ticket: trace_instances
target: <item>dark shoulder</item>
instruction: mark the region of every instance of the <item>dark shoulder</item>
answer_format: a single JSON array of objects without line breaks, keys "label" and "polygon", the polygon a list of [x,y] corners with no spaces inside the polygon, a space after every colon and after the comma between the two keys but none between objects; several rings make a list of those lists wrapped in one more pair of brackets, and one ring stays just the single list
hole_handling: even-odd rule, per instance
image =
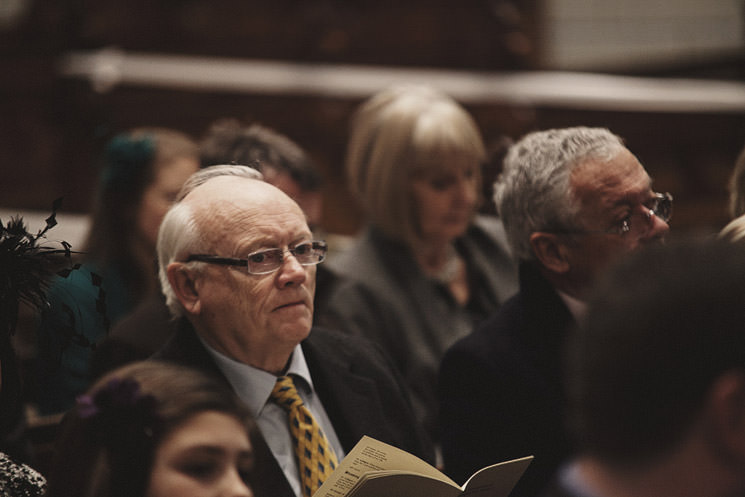
[{"label": "dark shoulder", "polygon": [[156,352],[151,357],[151,359],[182,363],[199,362],[209,354],[204,348],[194,329],[185,317],[180,317],[174,324],[174,330],[172,334]]},{"label": "dark shoulder", "polygon": [[391,371],[394,367],[391,358],[378,344],[363,336],[347,334],[336,330],[323,327],[314,326],[309,336],[302,344],[304,353],[310,365],[324,364],[323,369],[333,369],[337,372],[342,371],[352,372],[365,376],[389,376]]},{"label": "dark shoulder", "polygon": [[507,346],[519,333],[523,327],[524,315],[524,308],[521,294],[519,293],[509,299],[485,320],[476,327],[473,332],[457,341],[448,351],[446,355],[451,354],[465,354],[478,356],[491,354],[496,350]]},{"label": "dark shoulder", "polygon": [[304,342],[304,346],[320,353],[327,354],[332,354],[336,356],[351,356],[375,352],[377,350],[377,346],[367,339],[360,336],[347,334],[337,330],[323,326],[313,326],[310,334]]},{"label": "dark shoulder", "polygon": [[483,215],[479,215],[474,218],[465,235],[470,238],[487,240],[495,245],[502,247],[508,247],[508,240],[503,223],[499,217]]}]

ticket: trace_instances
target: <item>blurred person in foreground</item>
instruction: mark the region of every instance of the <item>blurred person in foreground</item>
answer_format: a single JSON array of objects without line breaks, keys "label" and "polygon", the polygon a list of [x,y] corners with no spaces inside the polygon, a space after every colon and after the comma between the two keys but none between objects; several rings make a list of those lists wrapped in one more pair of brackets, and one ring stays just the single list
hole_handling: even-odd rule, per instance
[{"label": "blurred person in foreground", "polygon": [[734,241],[745,237],[745,147],[743,147],[737,158],[727,186],[729,195],[729,210],[730,220],[720,231],[719,235],[724,238]]},{"label": "blurred person in foreground", "polygon": [[389,88],[373,96],[362,104],[353,119],[346,160],[346,169],[351,190],[360,201],[369,224],[351,248],[328,261],[330,266],[349,281],[341,284],[331,297],[323,318],[340,329],[375,341],[392,357],[410,389],[417,416],[432,438],[436,438],[437,412],[436,380],[440,360],[446,349],[494,311],[517,290],[517,275],[501,221],[493,217],[477,215],[484,147],[477,125],[465,109],[450,97],[428,87],[411,85]]},{"label": "blurred person in foreground", "polygon": [[534,497],[572,450],[564,426],[565,397],[562,386],[561,351],[568,331],[584,314],[593,284],[611,262],[648,244],[660,242],[668,232],[672,198],[667,194],[655,193],[649,175],[619,137],[602,128],[575,127],[529,133],[510,148],[504,162],[504,168],[495,185],[495,203],[520,266],[520,291],[469,336],[456,343],[444,356],[439,379],[443,449],[446,473],[459,482],[481,467],[505,460],[534,454],[535,459],[513,491],[512,497]]},{"label": "blurred person in foreground", "polygon": [[148,361],[134,363],[112,372],[95,383],[87,393],[78,398],[77,403],[64,420],[49,480],[48,497],[86,496],[91,497],[199,497],[223,495],[238,497],[253,497],[249,482],[253,468],[253,451],[249,436],[253,424],[249,413],[232,391],[223,384],[197,371],[174,365]]},{"label": "blurred person in foreground", "polygon": [[568,420],[578,442],[580,455],[560,471],[545,497],[729,497],[745,495],[745,289],[745,247],[742,242],[728,243],[718,239],[673,242],[635,255],[617,267],[591,298],[586,323],[570,338],[566,363],[570,413]]},{"label": "blurred person in foreground", "polygon": [[729,214],[731,219],[745,215],[745,147],[743,147],[740,152],[737,158],[727,186],[729,197]]},{"label": "blurred person in foreground", "polygon": [[[312,326],[316,268],[326,255],[326,243],[314,239],[301,208],[278,188],[256,179],[216,176],[196,186],[167,213],[160,227],[158,249],[161,283],[170,310],[178,319],[178,330],[154,358],[176,362],[205,371],[227,382],[250,408],[263,437],[255,444],[257,471],[263,476],[253,484],[257,496],[292,497],[311,496],[329,473],[364,434],[401,448],[430,462],[434,459],[429,441],[414,418],[407,391],[389,358],[368,341]],[[301,446],[305,436],[290,434],[300,428],[314,442],[308,447]]]},{"label": "blurred person in foreground", "polygon": [[56,281],[49,290],[50,307],[43,313],[38,330],[38,407],[41,414],[50,414],[64,411],[73,405],[75,397],[83,392],[91,383],[90,364],[94,344],[108,333],[109,328],[141,302],[159,292],[155,259],[155,246],[159,224],[184,182],[199,166],[197,144],[187,136],[175,130],[160,128],[139,128],[116,135],[107,143],[95,203],[91,213],[92,221],[84,247],[81,268]]}]

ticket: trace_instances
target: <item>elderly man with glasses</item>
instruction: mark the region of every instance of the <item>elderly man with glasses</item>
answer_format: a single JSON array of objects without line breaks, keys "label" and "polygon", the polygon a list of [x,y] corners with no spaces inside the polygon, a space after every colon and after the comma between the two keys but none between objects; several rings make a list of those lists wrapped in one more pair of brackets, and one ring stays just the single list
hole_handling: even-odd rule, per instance
[{"label": "elderly man with glasses", "polygon": [[176,334],[154,358],[176,362],[212,373],[227,381],[252,411],[260,431],[254,443],[256,455],[255,476],[251,482],[256,496],[310,496],[363,435],[368,435],[432,461],[432,446],[415,421],[407,390],[389,359],[380,350],[366,341],[312,326],[316,267],[326,256],[326,243],[313,239],[304,214],[296,203],[276,187],[259,180],[235,176],[217,176],[200,183],[167,213],[161,225],[158,241],[158,257],[161,282],[168,307],[179,322]]},{"label": "elderly man with glasses", "polygon": [[565,399],[562,388],[561,352],[568,330],[584,315],[587,298],[600,274],[621,257],[647,244],[661,241],[668,232],[673,197],[653,191],[651,178],[637,159],[623,144],[621,139],[606,129],[579,127],[530,133],[511,147],[505,159],[504,168],[495,185],[495,201],[520,268],[520,291],[469,336],[456,343],[444,356],[440,372],[442,446],[446,472],[456,480],[489,463],[534,454],[534,461],[510,496],[521,497],[536,495],[571,451],[564,424]]}]

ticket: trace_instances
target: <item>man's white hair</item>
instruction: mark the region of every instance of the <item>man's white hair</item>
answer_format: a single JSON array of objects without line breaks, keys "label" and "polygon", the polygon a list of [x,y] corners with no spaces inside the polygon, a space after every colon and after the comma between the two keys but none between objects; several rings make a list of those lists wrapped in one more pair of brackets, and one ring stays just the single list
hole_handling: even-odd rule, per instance
[{"label": "man's white hair", "polygon": [[[181,201],[195,189],[214,178],[226,176],[232,176],[256,180],[263,180],[262,174],[256,169],[241,165],[215,165],[200,170],[190,176],[183,185],[178,195],[175,203],[169,210],[161,222],[157,241],[158,273],[162,292],[166,299],[166,304],[171,314],[175,319],[184,315],[184,309],[172,288],[168,278],[167,269],[170,264],[184,258],[187,254],[199,252],[203,249],[205,242],[200,233],[195,218],[193,209]],[[186,264],[194,270],[198,270],[202,263],[195,261]]]}]

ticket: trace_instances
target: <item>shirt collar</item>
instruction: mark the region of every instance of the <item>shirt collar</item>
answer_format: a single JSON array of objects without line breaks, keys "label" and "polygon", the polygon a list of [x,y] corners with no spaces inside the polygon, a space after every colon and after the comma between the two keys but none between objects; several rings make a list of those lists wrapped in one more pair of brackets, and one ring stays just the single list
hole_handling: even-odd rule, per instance
[{"label": "shirt collar", "polygon": [[[255,419],[259,417],[270,396],[278,377],[273,374],[235,360],[210,347],[203,338],[198,336],[200,340],[217,365],[240,398],[249,408]],[[294,349],[285,375],[292,375],[296,378],[300,378],[303,381],[296,381],[296,388],[305,390],[306,392],[314,390],[312,379],[300,343]]]},{"label": "shirt collar", "polygon": [[587,310],[587,303],[572,296],[571,296],[564,292],[557,290],[558,294],[567,307],[574,318],[576,322],[581,322],[586,314]]}]

